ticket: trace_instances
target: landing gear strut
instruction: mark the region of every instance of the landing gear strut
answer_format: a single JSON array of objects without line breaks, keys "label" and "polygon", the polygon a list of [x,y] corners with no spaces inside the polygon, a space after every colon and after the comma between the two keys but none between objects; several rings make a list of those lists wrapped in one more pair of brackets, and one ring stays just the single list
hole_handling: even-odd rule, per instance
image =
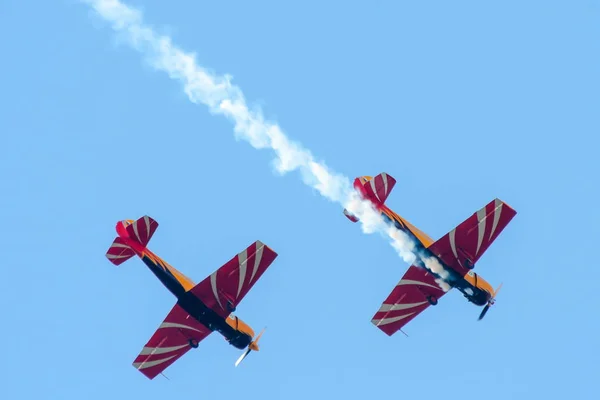
[{"label": "landing gear strut", "polygon": [[228,300],[226,306],[228,311],[231,312],[235,312],[236,310],[236,308],[231,301]]},{"label": "landing gear strut", "polygon": [[471,270],[474,268],[474,264],[469,259],[465,259],[463,263],[463,266],[468,269]]}]

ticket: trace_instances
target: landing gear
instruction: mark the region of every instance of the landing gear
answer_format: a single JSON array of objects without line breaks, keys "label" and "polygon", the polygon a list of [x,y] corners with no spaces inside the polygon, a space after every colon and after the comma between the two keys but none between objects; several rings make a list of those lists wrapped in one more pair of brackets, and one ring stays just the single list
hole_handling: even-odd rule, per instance
[{"label": "landing gear", "polygon": [[468,269],[471,270],[474,268],[474,264],[469,259],[465,259],[463,263],[463,266]]},{"label": "landing gear", "polygon": [[236,308],[231,301],[228,300],[226,306],[228,311],[231,312],[235,312],[236,310]]},{"label": "landing gear", "polygon": [[191,347],[195,349],[196,348],[198,348],[199,344],[199,342],[198,341],[193,339],[189,339],[188,342],[190,346]]},{"label": "landing gear", "polygon": [[436,297],[429,295],[427,297],[427,302],[428,300],[429,304],[434,306],[438,304],[438,301]]}]

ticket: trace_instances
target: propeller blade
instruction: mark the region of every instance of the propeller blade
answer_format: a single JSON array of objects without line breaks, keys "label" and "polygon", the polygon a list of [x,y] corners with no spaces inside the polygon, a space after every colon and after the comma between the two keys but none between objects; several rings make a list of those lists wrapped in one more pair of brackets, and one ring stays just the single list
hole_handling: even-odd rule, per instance
[{"label": "propeller blade", "polygon": [[479,320],[483,320],[481,319],[485,316],[491,305],[493,305],[495,302],[496,297],[502,287],[503,283],[502,282],[494,292],[488,303],[484,308],[481,313],[478,319]]},{"label": "propeller blade", "polygon": [[265,331],[266,330],[266,326],[259,334],[253,342],[253,343],[257,345],[259,340]]},{"label": "propeller blade", "polygon": [[481,313],[478,319],[478,320],[482,320],[482,319],[486,314],[490,306],[489,302],[484,308]]},{"label": "propeller blade", "polygon": [[493,297],[495,298],[502,287],[503,285],[503,283],[501,283],[495,291]]},{"label": "propeller blade", "polygon": [[252,350],[249,347],[238,359],[235,364],[235,367],[237,367],[241,362]]}]

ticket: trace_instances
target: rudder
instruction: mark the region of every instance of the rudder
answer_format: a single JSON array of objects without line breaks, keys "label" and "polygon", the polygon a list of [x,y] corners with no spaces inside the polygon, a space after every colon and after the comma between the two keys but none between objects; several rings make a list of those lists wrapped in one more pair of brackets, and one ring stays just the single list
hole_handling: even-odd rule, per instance
[{"label": "rudder", "polygon": [[[159,225],[157,221],[146,215],[133,222],[126,221],[127,225],[123,224],[127,233],[125,235],[139,243],[143,246],[146,247]],[[120,222],[117,226],[117,230],[119,233],[119,226]],[[121,232],[119,236],[123,236]]]},{"label": "rudder", "polygon": [[368,180],[369,177],[363,177],[355,179],[355,188],[360,183],[364,191],[364,192],[371,201],[383,205],[394,187],[397,181],[390,175],[384,172],[383,172]]},{"label": "rudder", "polygon": [[[362,198],[370,201],[376,205],[383,205],[394,187],[396,183],[396,179],[384,172],[382,172],[374,177],[368,176],[362,176],[355,178],[353,185],[356,191],[360,194]],[[360,220],[358,217],[346,209],[342,210],[346,217],[351,221],[355,223]]]}]

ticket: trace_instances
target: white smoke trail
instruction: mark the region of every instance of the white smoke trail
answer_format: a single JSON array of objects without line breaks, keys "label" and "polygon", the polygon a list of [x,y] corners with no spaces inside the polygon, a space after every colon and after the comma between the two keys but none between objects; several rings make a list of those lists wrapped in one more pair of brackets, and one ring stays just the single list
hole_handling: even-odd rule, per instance
[{"label": "white smoke trail", "polygon": [[[298,169],[305,184],[315,189],[324,197],[341,205],[359,218],[362,230],[366,233],[378,232],[390,238],[393,246],[406,263],[412,263],[416,257],[414,253],[415,245],[407,234],[387,225],[369,202],[361,200],[354,190],[349,179],[331,170],[322,162],[317,162],[309,150],[288,139],[277,124],[265,120],[260,110],[250,110],[240,88],[232,84],[230,75],[218,76],[199,66],[193,53],[187,53],[173,44],[170,38],[156,33],[144,23],[141,12],[116,0],[81,0],[93,8],[100,17],[111,24],[113,29],[135,49],[142,53],[155,69],[165,72],[173,79],[181,82],[190,101],[196,104],[200,103],[206,105],[212,114],[220,114],[234,121],[236,138],[246,140],[256,149],[271,148],[276,154],[274,166],[278,173],[283,174]],[[427,263],[440,266],[436,259]]]}]

